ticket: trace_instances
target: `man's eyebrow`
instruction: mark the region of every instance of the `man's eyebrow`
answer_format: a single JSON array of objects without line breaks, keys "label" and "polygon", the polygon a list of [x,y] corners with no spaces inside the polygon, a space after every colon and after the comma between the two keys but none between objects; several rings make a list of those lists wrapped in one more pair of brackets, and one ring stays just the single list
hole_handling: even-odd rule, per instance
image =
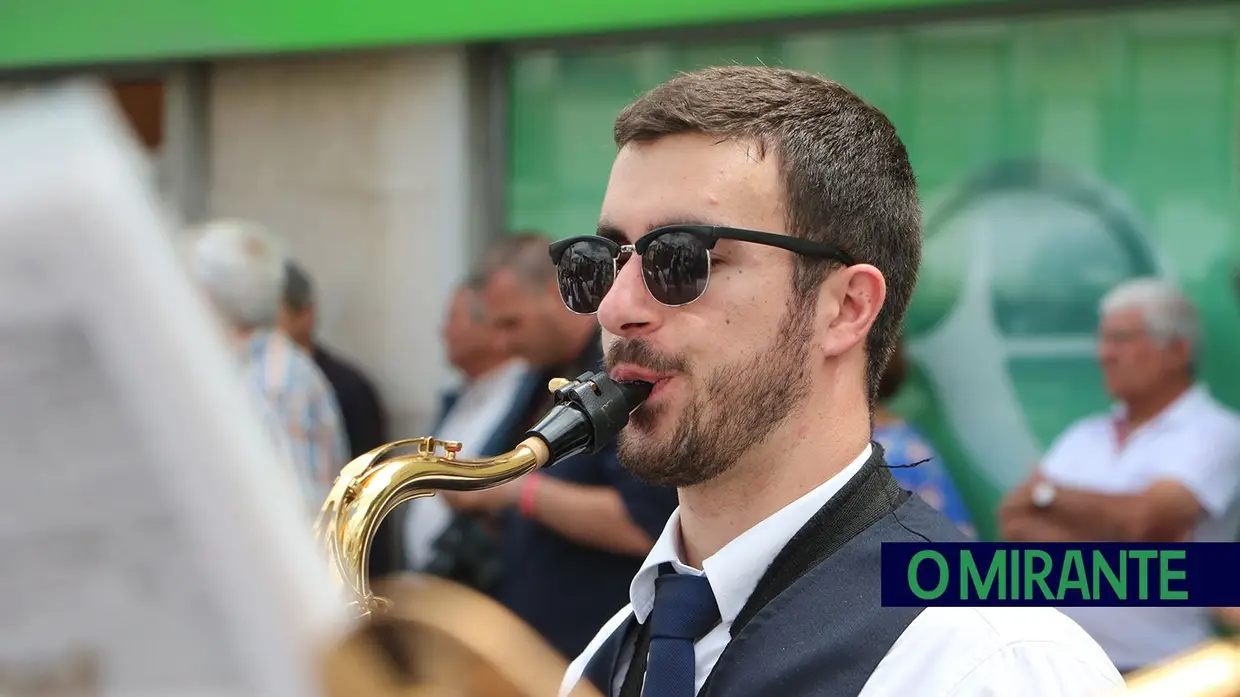
[{"label": "man's eyebrow", "polygon": [[[708,220],[698,216],[681,216],[677,217],[667,217],[649,226],[642,234],[660,228],[679,225],[716,226],[717,222]],[[629,236],[618,226],[605,220],[601,220],[597,227],[596,235],[607,238],[622,244],[630,243]]]},{"label": "man's eyebrow", "polygon": [[600,221],[597,227],[596,236],[607,238],[619,243],[624,244],[628,243],[627,235],[617,226],[606,221]]}]

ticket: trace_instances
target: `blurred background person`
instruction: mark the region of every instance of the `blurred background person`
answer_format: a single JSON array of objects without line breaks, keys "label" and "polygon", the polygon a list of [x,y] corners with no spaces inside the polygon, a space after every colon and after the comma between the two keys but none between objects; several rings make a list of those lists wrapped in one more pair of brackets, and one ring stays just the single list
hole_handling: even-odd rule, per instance
[{"label": "blurred background person", "polygon": [[[643,484],[621,467],[614,442],[595,455],[582,454],[492,490],[446,495],[458,512],[499,517],[504,571],[495,596],[546,638],[561,655],[578,655],[603,623],[628,602],[630,582],[678,503],[675,490]],[[487,312],[501,337],[539,373],[538,388],[522,406],[523,417],[502,441],[512,448],[553,403],[545,384],[553,377],[572,377],[603,369],[601,331],[594,317],[569,313],[560,298],[555,270],[548,253],[549,238],[537,233],[510,234],[488,250],[482,262],[483,296]]]},{"label": "blurred background person", "polygon": [[472,278],[457,289],[452,298],[442,332],[448,360],[461,374],[463,383],[443,396],[439,418],[434,429],[436,437],[463,442],[462,452],[484,456],[498,455],[516,446],[508,438],[524,416],[517,411],[517,397],[529,398],[535,391],[530,389],[537,379],[528,362],[519,356],[490,321],[482,295],[483,279]]},{"label": "blurred background person", "polygon": [[882,446],[894,477],[902,488],[917,494],[930,505],[940,511],[970,537],[977,537],[970,513],[949,471],[928,439],[918,428],[892,411],[888,406],[899,392],[907,376],[908,366],[903,345],[899,344],[890,360],[881,379],[875,411],[873,439]]},{"label": "blurred background person", "polygon": [[310,357],[276,327],[284,284],[286,256],[278,239],[264,227],[246,220],[217,220],[204,225],[194,231],[189,262],[191,275],[204,292],[230,332],[247,375],[275,414],[288,440],[290,455],[305,487],[306,505],[314,512],[318,512],[339,470],[347,460],[348,453],[342,420],[329,384]]},{"label": "blurred background person", "polygon": [[[1083,418],[1056,439],[1032,475],[1006,498],[998,511],[1002,534],[1007,540],[1037,542],[1111,541],[1132,543],[1233,542],[1240,531],[1240,416],[1217,402],[1196,378],[1197,351],[1201,332],[1195,309],[1176,287],[1160,279],[1137,279],[1116,286],[1102,299],[1098,354],[1107,390],[1117,402],[1111,412]],[[1121,672],[1127,673],[1163,660],[1213,636],[1211,609],[1186,607],[1072,607],[1062,608],[1101,644]]]},{"label": "blurred background person", "polygon": [[304,268],[291,259],[285,265],[285,281],[278,323],[279,328],[310,356],[331,385],[344,423],[350,457],[355,458],[389,441],[385,413],[380,396],[373,382],[361,369],[327,349],[321,340],[316,338],[317,303],[313,281]]},{"label": "blurred background person", "polygon": [[[1225,631],[1233,633],[1240,632],[1240,607],[1225,607],[1216,609],[1216,617],[1224,625]],[[1232,290],[1238,304],[1240,302],[1240,266],[1238,266],[1232,271],[1231,280]],[[1240,530],[1236,536],[1240,539]]]},{"label": "blurred background person", "polygon": [[[481,281],[475,278],[463,282],[452,295],[441,331],[449,363],[460,373],[462,383],[442,396],[441,407],[431,432],[438,439],[461,442],[461,458],[489,457],[503,453],[516,445],[508,440],[517,422],[525,417],[521,406],[538,387],[537,376],[501,339],[487,317],[481,294]],[[487,592],[493,592],[501,565],[496,529],[471,516],[454,514],[442,496],[412,501],[411,515],[406,524],[406,547],[415,568],[455,580]]]},{"label": "blurred background person", "polygon": [[[385,412],[377,390],[372,382],[359,368],[326,349],[321,341],[316,338],[317,312],[316,295],[313,282],[306,270],[290,258],[285,264],[284,284],[278,319],[278,328],[310,357],[328,382],[343,422],[349,461],[388,441]],[[376,531],[372,543],[369,567],[371,575],[376,578],[401,572],[407,568],[401,537],[401,520],[407,512],[399,509],[386,518]]]}]

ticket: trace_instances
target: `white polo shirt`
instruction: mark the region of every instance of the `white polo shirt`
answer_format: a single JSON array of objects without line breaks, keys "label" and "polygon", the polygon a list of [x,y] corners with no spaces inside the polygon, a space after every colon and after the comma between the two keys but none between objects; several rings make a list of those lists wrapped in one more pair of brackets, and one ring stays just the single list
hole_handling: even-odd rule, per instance
[{"label": "white polo shirt", "polygon": [[[859,697],[1011,697],[1033,695],[1040,697],[1093,697],[1123,686],[1123,680],[1096,642],[1064,615],[1052,608],[968,608],[936,607],[924,609],[906,628],[869,678]],[[695,645],[696,675],[695,690],[700,690],[730,639],[730,627],[770,564],[795,533],[859,471],[870,456],[871,445],[840,473],[734,539],[702,564],[704,571],[684,565],[680,554],[678,509],[673,515],[631,584],[631,603],[609,621],[569,667],[559,694],[564,697],[580,679],[592,656],[632,613],[643,623],[654,607],[654,582],[659,564],[670,561],[680,573],[707,575],[721,613],[721,622]],[[618,695],[632,652],[631,644],[621,654],[612,695]]]},{"label": "white polo shirt", "polygon": [[[1122,408],[1081,420],[1064,432],[1052,445],[1040,466],[1044,475],[1055,484],[1107,494],[1136,494],[1162,478],[1176,480],[1193,493],[1206,512],[1193,533],[1194,542],[1235,542],[1240,534],[1240,416],[1218,403],[1202,385],[1189,389],[1155,418],[1134,431],[1121,451],[1116,444],[1115,421],[1123,416]],[[1212,637],[1210,609],[1179,607],[1063,608],[1102,645],[1114,663],[1123,670],[1140,668],[1180,652]]]}]

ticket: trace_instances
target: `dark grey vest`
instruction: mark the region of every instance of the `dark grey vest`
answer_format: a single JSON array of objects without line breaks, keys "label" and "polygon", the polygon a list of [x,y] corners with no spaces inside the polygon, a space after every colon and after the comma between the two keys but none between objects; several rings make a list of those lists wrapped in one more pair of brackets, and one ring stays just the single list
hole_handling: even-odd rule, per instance
[{"label": "dark grey vest", "polygon": [[[731,638],[698,697],[752,697],[763,694],[784,697],[856,697],[881,659],[923,608],[881,607],[880,559],[882,542],[962,541],[966,539],[950,521],[919,498],[900,489],[885,464],[881,447],[875,442],[873,455],[839,493],[812,517],[775,558],[731,628]],[[604,695],[617,696],[613,688],[621,648],[636,642],[638,646],[624,681],[623,697],[638,696],[646,658],[641,648],[649,644],[645,629],[631,617],[598,649],[583,673]]]}]

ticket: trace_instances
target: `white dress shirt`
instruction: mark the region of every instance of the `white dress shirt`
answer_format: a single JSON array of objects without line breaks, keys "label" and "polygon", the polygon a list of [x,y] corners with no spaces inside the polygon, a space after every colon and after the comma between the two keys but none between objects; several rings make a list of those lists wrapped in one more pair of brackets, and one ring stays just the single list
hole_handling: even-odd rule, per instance
[{"label": "white dress shirt", "polygon": [[[1026,695],[1033,697],[1087,697],[1123,686],[1122,678],[1097,644],[1066,616],[1051,608],[926,608],[911,622],[873,672],[859,697],[986,697]],[[632,615],[643,623],[653,609],[655,581],[660,563],[670,562],[679,573],[704,574],[709,580],[720,610],[721,622],[695,645],[696,675],[695,690],[700,690],[730,639],[730,627],[770,564],[797,531],[859,471],[872,453],[870,446],[838,474],[734,539],[702,563],[702,571],[688,566],[681,559],[678,509],[673,515],[631,584],[631,603],[609,621],[568,668],[559,695],[566,697],[599,647]],[[618,694],[634,649],[629,645],[621,653],[612,694]]]},{"label": "white dress shirt", "polygon": [[[523,361],[511,360],[474,379],[462,390],[433,437],[441,440],[456,441],[463,445],[458,458],[475,458],[512,408],[516,393],[528,371],[528,365]],[[434,543],[452,519],[451,509],[440,496],[415,498],[406,504],[409,508],[405,518],[405,549],[411,568],[420,569],[430,560]]]},{"label": "white dress shirt", "polygon": [[[1115,423],[1124,413],[1119,407],[1111,415],[1103,414],[1083,419],[1064,432],[1051,446],[1040,468],[1050,482],[1105,494],[1137,494],[1158,480],[1176,480],[1193,494],[1205,512],[1192,534],[1195,542],[1235,542],[1240,529],[1240,417],[1214,400],[1204,386],[1192,387],[1150,421],[1133,431],[1122,449],[1116,448]],[[1213,637],[1213,624],[1209,608],[1177,607],[1087,607],[1062,609],[1100,642],[1115,664],[1125,670],[1143,667],[1185,650]]]}]

